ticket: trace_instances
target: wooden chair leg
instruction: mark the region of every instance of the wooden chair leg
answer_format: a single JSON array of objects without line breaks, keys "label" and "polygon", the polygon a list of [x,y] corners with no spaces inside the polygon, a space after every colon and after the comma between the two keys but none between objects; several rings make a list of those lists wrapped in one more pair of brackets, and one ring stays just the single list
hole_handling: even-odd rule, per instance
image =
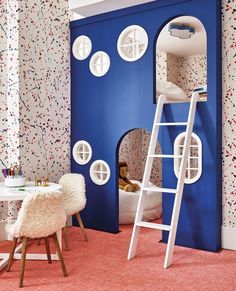
[{"label": "wooden chair leg", "polygon": [[43,239],[45,240],[45,244],[47,255],[48,263],[51,264],[52,263],[51,256],[50,248],[49,239],[50,238],[46,237]]},{"label": "wooden chair leg", "polygon": [[88,240],[85,230],[81,217],[79,212],[75,214],[78,222],[79,224],[84,237],[84,240],[87,241],[88,241]]},{"label": "wooden chair leg", "polygon": [[22,249],[21,258],[20,273],[20,277],[19,286],[20,288],[23,287],[23,281],[24,277],[25,265],[26,256],[27,242],[28,238],[27,237],[23,237]]},{"label": "wooden chair leg", "polygon": [[63,273],[63,274],[66,278],[68,275],[67,270],[66,272],[66,268],[64,262],[64,261],[61,250],[58,240],[57,235],[55,232],[53,235],[53,240],[56,248],[57,254],[59,258]]},{"label": "wooden chair leg", "polygon": [[9,253],[8,265],[6,271],[9,272],[11,267],[14,255],[15,250],[17,245],[18,239],[19,238],[14,237],[12,244],[12,249],[10,255]]},{"label": "wooden chair leg", "polygon": [[67,223],[63,229],[63,232],[65,244],[65,250],[68,251],[69,251],[68,234],[67,236],[68,230]]}]

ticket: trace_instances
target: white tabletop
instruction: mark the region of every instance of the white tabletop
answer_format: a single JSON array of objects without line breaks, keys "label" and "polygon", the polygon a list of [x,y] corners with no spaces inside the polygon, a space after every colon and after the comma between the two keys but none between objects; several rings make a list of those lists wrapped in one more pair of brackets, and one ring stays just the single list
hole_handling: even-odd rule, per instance
[{"label": "white tabletop", "polygon": [[54,183],[49,183],[49,186],[35,186],[34,182],[26,182],[26,185],[23,187],[6,187],[5,188],[4,183],[0,183],[0,201],[17,201],[22,200],[28,195],[31,193],[42,192],[51,192],[60,190],[62,187],[61,185]]}]

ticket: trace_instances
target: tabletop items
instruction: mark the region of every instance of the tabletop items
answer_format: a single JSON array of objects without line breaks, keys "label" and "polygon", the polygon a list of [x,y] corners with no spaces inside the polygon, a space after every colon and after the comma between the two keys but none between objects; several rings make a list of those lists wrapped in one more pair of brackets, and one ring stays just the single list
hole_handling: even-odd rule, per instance
[{"label": "tabletop items", "polygon": [[[16,187],[6,187],[5,184],[0,182],[0,202],[3,201],[17,201],[24,200],[29,194],[34,193],[39,193],[39,192],[43,193],[60,191],[62,187],[61,185],[54,183],[49,182],[49,183],[47,187],[41,186],[35,186],[35,182],[33,181],[26,181],[24,186]],[[0,269],[1,271],[1,266]]]},{"label": "tabletop items", "polygon": [[36,178],[35,181],[35,186],[49,186],[49,178],[47,177],[42,178],[44,179],[38,178]]},{"label": "tabletop items", "polygon": [[6,168],[2,169],[2,173],[5,179],[5,186],[8,187],[20,187],[25,185],[25,178],[23,175],[22,164],[20,161],[19,164],[16,163],[12,165],[11,166],[10,168]]}]

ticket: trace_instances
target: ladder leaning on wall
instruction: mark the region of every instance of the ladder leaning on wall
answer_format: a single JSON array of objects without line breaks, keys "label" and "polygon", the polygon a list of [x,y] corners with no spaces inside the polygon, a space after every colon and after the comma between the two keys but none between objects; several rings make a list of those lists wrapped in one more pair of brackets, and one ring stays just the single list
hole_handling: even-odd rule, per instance
[{"label": "ladder leaning on wall", "polygon": [[[188,157],[189,155],[191,138],[195,116],[196,109],[196,105],[199,99],[199,94],[195,92],[192,95],[189,110],[187,122],[181,122],[161,123],[161,118],[164,104],[177,103],[182,101],[168,101],[165,95],[161,95],[158,100],[149,147],[140,194],[131,240],[128,255],[128,260],[132,259],[135,255],[136,251],[140,227],[143,227],[169,231],[169,234],[164,264],[164,268],[168,268],[172,264],[172,260],[175,241],[178,222],[182,198],[186,170]],[[147,191],[167,193],[171,193],[175,194],[174,206],[170,225],[160,224],[142,221],[145,201]],[[153,161],[154,158],[176,158],[174,157],[181,158],[180,170],[176,189],[153,187],[148,186],[149,184]],[[162,155],[155,154],[155,149],[156,147],[158,134],[160,126],[186,126],[186,134],[184,142],[183,154],[181,156],[169,155]]]}]

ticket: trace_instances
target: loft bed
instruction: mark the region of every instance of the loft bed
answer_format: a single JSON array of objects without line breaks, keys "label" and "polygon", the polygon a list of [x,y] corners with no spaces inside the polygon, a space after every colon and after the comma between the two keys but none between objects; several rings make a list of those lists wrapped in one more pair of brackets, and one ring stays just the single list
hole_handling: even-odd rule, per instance
[{"label": "loft bed", "polygon": [[[208,37],[207,48],[207,75],[208,97],[207,102],[198,102],[194,128],[194,133],[202,140],[203,169],[202,174],[197,183],[186,185],[184,193],[176,240],[176,244],[210,251],[218,251],[221,245],[222,176],[221,159],[222,118],[221,81],[221,36],[220,32],[221,18],[220,12],[221,8],[220,1],[204,0],[160,0],[129,8],[71,22],[71,52],[78,37],[85,36],[91,40],[90,50],[87,57],[80,60],[71,53],[71,171],[84,175],[86,182],[87,205],[81,214],[85,227],[115,233],[119,233],[118,162],[118,151],[122,137],[133,129],[140,128],[151,131],[156,107],[155,76],[155,70],[156,40],[164,25],[173,19],[182,15],[190,15],[199,19],[204,26]],[[149,42],[146,47],[146,51],[139,60],[131,62],[121,59],[117,49],[117,41],[119,37],[126,28],[135,24],[143,28],[146,32]],[[159,143],[166,153],[172,153],[174,140],[183,130],[181,126],[174,128],[161,128]],[[168,104],[165,109],[163,122],[182,121],[188,111],[188,104],[181,100],[175,106],[179,110],[173,110],[172,105]],[[73,148],[80,141],[85,141],[91,146],[91,154],[83,153],[90,157],[86,163],[80,164],[73,157]],[[163,181],[171,188],[176,186],[176,178],[173,168],[173,161],[165,160],[162,169]],[[173,196],[162,195],[163,224],[169,224],[172,212]],[[109,55],[110,61],[105,63],[106,73],[99,78],[90,71],[90,63],[94,70],[97,60],[104,58],[108,59]],[[102,170],[105,162],[105,170],[101,176],[108,178],[101,184],[95,183],[91,176],[91,168],[96,173],[96,162]],[[163,238],[166,242],[166,234],[164,230]],[[97,55],[102,51],[103,55]]]}]

